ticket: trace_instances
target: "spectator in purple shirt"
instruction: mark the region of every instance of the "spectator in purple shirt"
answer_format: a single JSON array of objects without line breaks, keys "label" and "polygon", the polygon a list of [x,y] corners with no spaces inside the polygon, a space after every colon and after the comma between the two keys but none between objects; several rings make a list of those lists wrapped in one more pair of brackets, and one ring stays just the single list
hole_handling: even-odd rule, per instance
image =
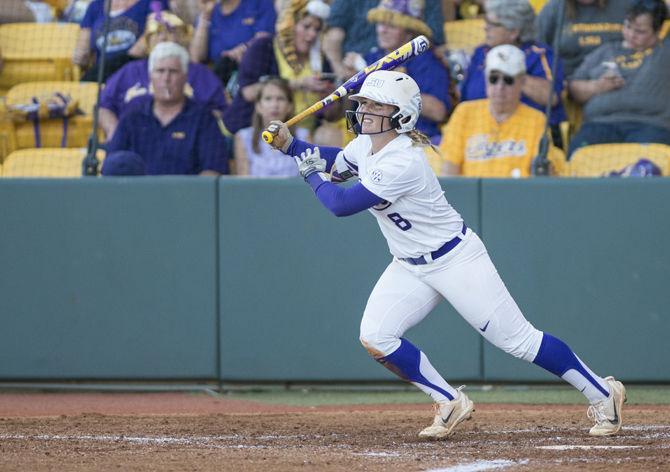
[{"label": "spectator in purple shirt", "polygon": [[139,99],[132,109],[123,115],[107,148],[107,156],[103,163],[102,175],[136,175],[144,172],[148,175],[173,174],[188,175],[216,175],[228,173],[228,158],[223,136],[211,111],[199,105],[184,95],[184,86],[187,80],[188,54],[184,48],[174,43],[157,44],[149,58],[149,67],[154,93]]},{"label": "spectator in purple shirt", "polygon": [[[112,136],[117,125],[119,117],[129,104],[139,97],[152,93],[147,58],[128,63],[108,79],[101,94],[100,123],[108,139]],[[204,65],[191,62],[188,67],[188,77],[184,92],[187,97],[204,106],[223,112],[226,107],[226,103],[222,85],[219,79]],[[157,44],[170,41],[183,45],[188,43],[187,27],[177,16],[168,12],[159,12],[151,15],[148,20],[145,34],[147,46],[150,52]]]},{"label": "spectator in purple shirt", "polygon": [[191,60],[195,62],[211,63],[215,71],[225,85],[229,81],[234,71],[238,69],[239,63],[251,40],[264,36],[271,37],[274,33],[274,27],[276,20],[276,14],[272,0],[200,0],[200,11],[193,40],[190,48]]},{"label": "spectator in purple shirt", "polygon": [[[154,9],[168,9],[167,0],[111,0],[110,22],[105,55],[106,66],[104,73],[105,79],[127,62],[133,59],[129,54],[130,50],[143,34],[147,17]],[[93,0],[89,5],[80,26],[81,30],[73,57],[73,62],[86,70],[81,80],[90,81],[95,81],[97,77],[97,64],[101,55],[104,41],[103,30],[105,18],[104,9],[105,0]]]}]

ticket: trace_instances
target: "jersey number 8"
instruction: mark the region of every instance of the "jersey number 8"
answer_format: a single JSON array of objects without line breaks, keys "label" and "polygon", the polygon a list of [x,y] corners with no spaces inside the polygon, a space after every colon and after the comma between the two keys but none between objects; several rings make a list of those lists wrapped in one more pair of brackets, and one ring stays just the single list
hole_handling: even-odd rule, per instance
[{"label": "jersey number 8", "polygon": [[401,217],[402,216],[398,213],[391,213],[387,215],[390,220],[399,228],[403,231],[407,231],[408,230],[412,227],[411,223],[407,220]]}]

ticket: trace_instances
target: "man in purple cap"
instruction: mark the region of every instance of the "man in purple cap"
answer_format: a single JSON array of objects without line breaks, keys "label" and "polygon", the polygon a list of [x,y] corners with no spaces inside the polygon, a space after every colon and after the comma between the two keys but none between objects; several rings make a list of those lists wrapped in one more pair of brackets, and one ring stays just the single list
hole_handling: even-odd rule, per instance
[{"label": "man in purple cap", "polygon": [[146,164],[143,158],[137,153],[130,151],[115,151],[108,154],[102,164],[101,173],[105,176],[139,176],[146,175]]}]

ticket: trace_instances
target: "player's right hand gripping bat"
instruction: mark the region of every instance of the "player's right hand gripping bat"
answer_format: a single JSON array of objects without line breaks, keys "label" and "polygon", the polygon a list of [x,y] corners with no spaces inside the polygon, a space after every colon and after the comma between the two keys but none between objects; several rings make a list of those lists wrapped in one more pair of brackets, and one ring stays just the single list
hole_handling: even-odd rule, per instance
[{"label": "player's right hand gripping bat", "polygon": [[[290,127],[296,124],[308,116],[316,112],[356,90],[361,86],[367,76],[371,73],[378,70],[390,70],[407,61],[410,57],[414,57],[427,51],[430,46],[430,41],[422,35],[417,37],[358,72],[337,88],[334,92],[287,121],[286,125]],[[268,143],[272,142],[278,131],[277,125],[270,125],[262,134],[264,141]]]}]

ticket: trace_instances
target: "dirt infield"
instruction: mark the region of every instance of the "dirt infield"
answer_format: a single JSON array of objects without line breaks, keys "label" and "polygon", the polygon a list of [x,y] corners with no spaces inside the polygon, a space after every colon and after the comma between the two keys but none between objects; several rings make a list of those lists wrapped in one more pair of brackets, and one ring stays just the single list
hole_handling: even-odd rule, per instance
[{"label": "dirt infield", "polygon": [[490,470],[670,470],[670,405],[630,406],[624,409],[624,428],[620,435],[610,438],[591,438],[587,433],[589,426],[584,405],[520,405],[478,404],[472,420],[463,424],[449,440],[437,442],[420,440],[415,434],[430,422],[432,413],[429,405],[383,405],[292,407],[194,394],[0,394],[0,471],[85,470],[199,471],[210,470],[261,471],[454,471],[466,472]]}]

